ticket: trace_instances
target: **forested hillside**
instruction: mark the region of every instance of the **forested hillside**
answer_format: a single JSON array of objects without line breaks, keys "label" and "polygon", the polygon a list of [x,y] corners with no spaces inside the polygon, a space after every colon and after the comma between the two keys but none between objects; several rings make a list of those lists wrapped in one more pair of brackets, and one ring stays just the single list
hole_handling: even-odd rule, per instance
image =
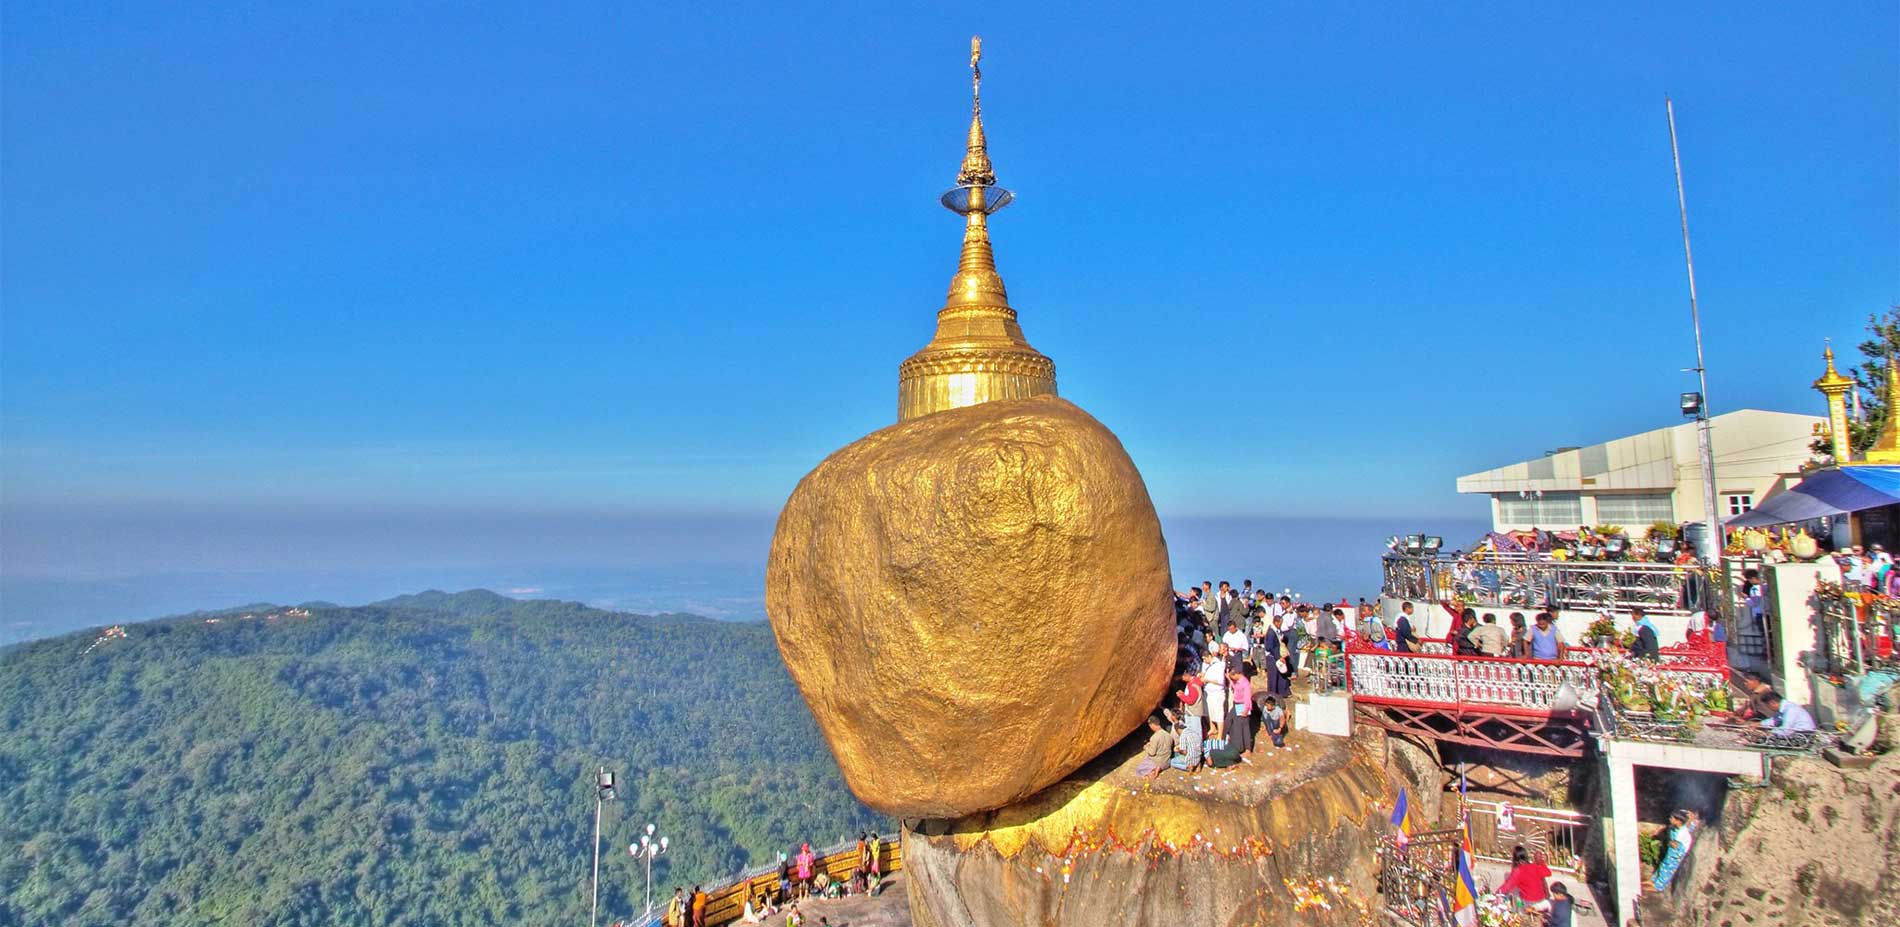
[{"label": "forested hillside", "polygon": [[605,762],[621,773],[621,800],[605,812],[601,886],[603,923],[636,912],[643,879],[625,847],[649,821],[674,841],[655,869],[656,888],[718,879],[802,839],[826,842],[881,822],[852,798],[777,656],[768,627],[679,616],[637,617],[551,601],[519,602],[484,592],[409,596],[365,607],[260,608],[139,623],[88,651],[97,631],[19,645],[0,653],[0,924],[459,925],[575,923],[586,916],[595,767]]}]

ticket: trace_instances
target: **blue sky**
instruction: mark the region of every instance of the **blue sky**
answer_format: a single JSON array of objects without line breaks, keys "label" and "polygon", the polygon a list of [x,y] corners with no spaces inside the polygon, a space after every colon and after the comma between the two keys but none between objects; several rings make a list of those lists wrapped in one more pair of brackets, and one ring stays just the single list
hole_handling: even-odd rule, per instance
[{"label": "blue sky", "polygon": [[[992,223],[999,265],[1032,343],[1057,360],[1062,391],[1123,437],[1164,514],[1459,516],[1478,510],[1451,490],[1457,474],[1670,423],[1693,356],[1662,95],[1676,98],[1716,412],[1746,406],[1810,412],[1822,338],[1854,343],[1866,317],[1900,300],[1900,13],[1891,2],[1806,9],[1757,5],[1207,5],[1166,15],[1153,5],[1061,11],[875,4],[192,5],[16,2],[4,20],[0,172],[0,506],[16,525],[218,524],[300,518],[342,538],[391,518],[444,531],[591,518],[767,517],[824,454],[894,419],[897,362],[927,341],[955,261],[958,221],[934,203],[954,175],[967,118],[967,36],[985,34],[986,120],[998,175],[1020,198]],[[57,566],[75,547],[17,528],[5,540],[9,565]]]}]

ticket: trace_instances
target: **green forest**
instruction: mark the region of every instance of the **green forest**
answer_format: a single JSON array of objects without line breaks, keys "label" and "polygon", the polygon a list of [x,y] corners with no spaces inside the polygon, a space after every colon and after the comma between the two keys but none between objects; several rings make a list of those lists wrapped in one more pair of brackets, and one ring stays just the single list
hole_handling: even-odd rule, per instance
[{"label": "green forest", "polygon": [[655,900],[678,884],[714,883],[804,840],[826,844],[864,828],[892,829],[853,799],[779,659],[766,624],[719,622],[686,615],[638,616],[552,601],[518,601],[481,591],[419,594],[361,607],[252,608],[127,625],[125,636],[96,644],[97,630],[0,649],[0,925],[467,925],[576,923],[587,917],[596,768],[605,763],[620,775],[620,798],[605,810],[601,865],[601,923],[639,913],[644,875],[626,848],[650,822],[673,842],[654,870]]}]

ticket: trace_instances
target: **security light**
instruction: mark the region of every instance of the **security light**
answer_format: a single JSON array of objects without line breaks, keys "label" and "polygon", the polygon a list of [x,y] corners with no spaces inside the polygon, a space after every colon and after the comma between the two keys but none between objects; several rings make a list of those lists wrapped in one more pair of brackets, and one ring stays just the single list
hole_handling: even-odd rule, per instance
[{"label": "security light", "polygon": [[1697,417],[1703,412],[1703,398],[1700,392],[1681,392],[1680,399],[1680,407],[1684,416],[1691,418]]}]

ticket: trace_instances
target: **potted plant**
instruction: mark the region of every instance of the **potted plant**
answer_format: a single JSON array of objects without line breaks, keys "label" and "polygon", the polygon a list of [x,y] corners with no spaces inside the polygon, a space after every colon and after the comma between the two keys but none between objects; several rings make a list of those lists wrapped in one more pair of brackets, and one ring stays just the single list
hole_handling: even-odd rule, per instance
[{"label": "potted plant", "polygon": [[1617,631],[1613,618],[1605,614],[1600,616],[1587,627],[1584,637],[1595,647],[1606,647],[1610,645],[1611,641],[1617,638]]}]

